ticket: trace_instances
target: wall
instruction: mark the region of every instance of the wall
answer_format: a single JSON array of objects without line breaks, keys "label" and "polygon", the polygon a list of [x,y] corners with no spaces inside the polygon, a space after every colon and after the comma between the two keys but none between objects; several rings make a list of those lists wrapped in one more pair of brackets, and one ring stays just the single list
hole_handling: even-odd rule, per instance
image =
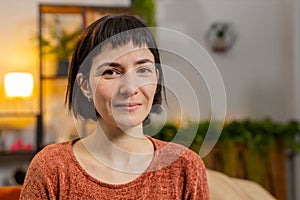
[{"label": "wall", "polygon": [[[247,117],[260,118],[269,116],[277,120],[286,120],[293,117],[293,86],[292,33],[292,14],[291,1],[267,0],[242,0],[244,1],[232,0],[223,1],[215,0],[189,0],[185,1],[175,0],[159,0],[157,5],[158,9],[157,17],[159,26],[174,29],[186,34],[194,39],[206,48],[216,63],[222,75],[227,93],[227,113],[229,117]],[[234,27],[238,36],[237,40],[233,48],[228,52],[219,54],[211,52],[206,40],[205,35],[213,21],[221,21],[230,22]],[[203,108],[204,115],[209,115],[209,108]]]}]

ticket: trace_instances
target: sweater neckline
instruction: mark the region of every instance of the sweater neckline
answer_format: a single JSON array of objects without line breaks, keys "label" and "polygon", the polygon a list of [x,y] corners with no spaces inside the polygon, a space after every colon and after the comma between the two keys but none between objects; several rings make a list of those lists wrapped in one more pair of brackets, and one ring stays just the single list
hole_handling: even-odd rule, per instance
[{"label": "sweater neckline", "polygon": [[77,138],[70,141],[68,146],[70,153],[71,159],[75,165],[78,170],[88,179],[92,181],[97,184],[101,185],[101,186],[109,188],[120,189],[133,186],[135,185],[148,176],[150,176],[153,171],[151,169],[154,164],[157,157],[157,151],[158,147],[155,140],[149,136],[146,137],[152,142],[154,149],[154,154],[152,159],[149,165],[144,172],[142,172],[139,176],[134,179],[130,181],[125,183],[115,184],[105,182],[93,176],[87,171],[82,166],[77,159],[73,151],[73,144],[75,144],[81,138]]}]

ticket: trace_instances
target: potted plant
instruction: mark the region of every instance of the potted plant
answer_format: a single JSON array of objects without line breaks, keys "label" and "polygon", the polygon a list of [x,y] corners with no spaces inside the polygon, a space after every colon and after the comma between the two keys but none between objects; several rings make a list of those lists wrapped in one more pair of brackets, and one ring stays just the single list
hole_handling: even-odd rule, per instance
[{"label": "potted plant", "polygon": [[[292,157],[300,152],[300,122],[296,120],[290,120],[286,122],[276,122],[270,118],[256,119],[245,118],[240,120],[226,121],[223,128],[220,136],[216,145],[207,156],[203,158],[208,168],[214,169],[235,177],[248,179],[257,182],[267,189],[278,199],[283,199],[286,194],[285,177],[285,164],[287,157]],[[197,132],[189,148],[198,153],[206,136],[210,123],[209,121],[194,122],[190,121],[186,127],[179,127],[174,123],[169,123],[164,125],[157,134],[153,135],[157,129],[149,128],[145,132],[150,133],[156,138],[167,141],[172,141],[175,137],[179,128],[181,128],[181,133],[188,137],[192,132],[188,130],[192,126],[198,126]],[[214,134],[213,131],[209,133]]]},{"label": "potted plant", "polygon": [[156,25],[156,21],[155,17],[156,13],[156,5],[155,0],[132,0],[132,8],[134,13],[140,16],[147,22],[148,26],[153,27],[157,26]]},{"label": "potted plant", "polygon": [[57,71],[56,75],[59,76],[66,76],[68,72],[69,61],[70,57],[72,54],[76,41],[82,30],[81,28],[75,28],[77,29],[71,31],[62,25],[60,18],[56,15],[52,23],[46,24],[47,28],[47,34],[46,36],[42,38],[41,42],[42,52],[43,55],[49,55],[54,56],[54,57],[57,61]]}]

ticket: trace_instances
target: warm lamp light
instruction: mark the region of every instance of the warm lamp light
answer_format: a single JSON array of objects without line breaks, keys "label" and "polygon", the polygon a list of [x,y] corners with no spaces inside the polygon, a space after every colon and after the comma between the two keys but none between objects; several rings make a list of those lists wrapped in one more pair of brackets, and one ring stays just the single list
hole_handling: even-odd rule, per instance
[{"label": "warm lamp light", "polygon": [[11,73],[7,73],[4,78],[4,80],[5,92],[8,97],[27,97],[31,96],[33,89],[33,78],[31,74],[29,73],[17,72],[13,72]]}]

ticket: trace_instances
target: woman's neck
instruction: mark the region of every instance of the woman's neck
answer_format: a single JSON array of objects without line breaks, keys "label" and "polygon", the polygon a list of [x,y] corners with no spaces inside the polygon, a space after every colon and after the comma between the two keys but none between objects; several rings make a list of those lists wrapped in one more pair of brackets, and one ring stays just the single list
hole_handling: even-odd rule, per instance
[{"label": "woman's neck", "polygon": [[129,141],[137,139],[145,139],[145,137],[143,133],[143,129],[142,124],[132,127],[121,127],[109,124],[107,124],[101,120],[98,120],[96,131],[99,136],[105,136],[112,142],[116,144],[118,144],[120,140],[121,141],[121,145],[124,141],[124,140],[129,142]]},{"label": "woman's neck", "polygon": [[[112,167],[131,171],[131,170],[138,171],[137,166],[139,166],[140,170],[145,170],[152,158],[154,152],[154,148],[152,143],[143,133],[143,129],[141,125],[135,127],[125,128],[110,127],[105,125],[98,123],[96,131],[92,134],[82,140],[82,144],[84,145],[86,149],[93,157],[106,164]],[[145,166],[141,165],[145,164]]]}]

